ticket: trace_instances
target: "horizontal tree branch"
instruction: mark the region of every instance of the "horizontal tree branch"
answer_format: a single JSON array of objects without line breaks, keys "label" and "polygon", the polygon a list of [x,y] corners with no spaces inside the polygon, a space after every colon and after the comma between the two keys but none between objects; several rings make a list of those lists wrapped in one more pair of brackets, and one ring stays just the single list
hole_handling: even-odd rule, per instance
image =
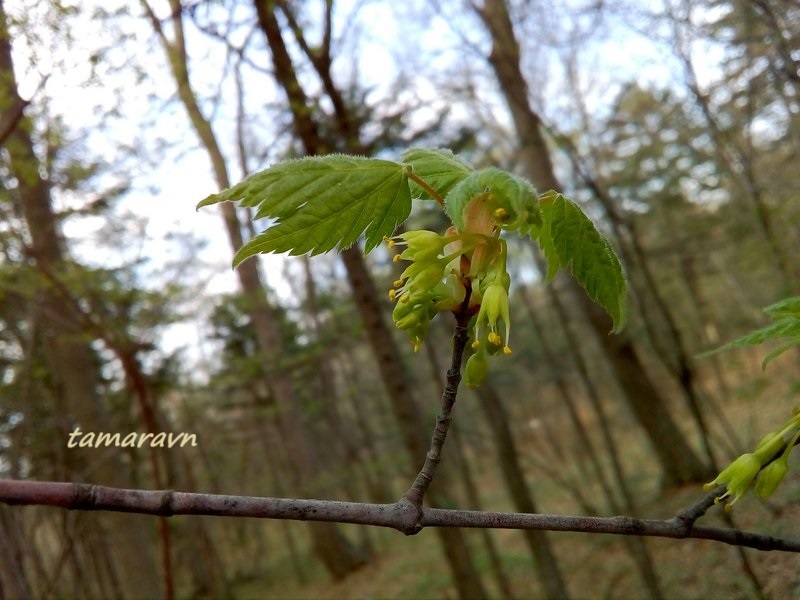
[{"label": "horizontal tree branch", "polygon": [[593,517],[541,514],[509,513],[423,508],[422,513],[405,497],[393,504],[379,504],[303,499],[288,499],[178,492],[121,489],[87,484],[22,480],[0,480],[0,502],[11,505],[39,505],[54,506],[72,510],[102,510],[167,516],[182,515],[202,515],[321,521],[378,526],[392,528],[409,535],[415,534],[427,527],[449,527],[523,529],[658,537],[703,539],[762,550],[800,552],[800,540],[781,538],[734,529],[696,526],[695,521],[706,513],[724,488],[719,488],[669,520],[641,519],[623,516],[607,517]]}]

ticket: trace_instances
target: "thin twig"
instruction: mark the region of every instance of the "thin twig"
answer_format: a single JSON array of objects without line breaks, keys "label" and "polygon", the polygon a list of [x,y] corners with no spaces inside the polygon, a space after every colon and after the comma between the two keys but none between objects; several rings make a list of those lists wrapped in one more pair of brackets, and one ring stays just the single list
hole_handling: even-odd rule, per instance
[{"label": "thin twig", "polygon": [[421,511],[424,496],[433,478],[434,472],[441,459],[441,454],[450,425],[452,409],[456,401],[458,389],[461,379],[461,367],[464,353],[469,336],[467,326],[470,316],[467,309],[470,295],[468,292],[461,309],[456,315],[456,324],[453,337],[453,344],[450,367],[447,372],[447,383],[442,396],[441,408],[436,418],[436,424],[431,441],[430,449],[427,453],[424,464],[412,485],[404,496]]},{"label": "thin twig", "polygon": [[42,505],[89,511],[102,510],[163,516],[188,515],[203,515],[333,522],[388,527],[407,534],[414,534],[426,527],[459,527],[562,531],[655,537],[702,539],[767,551],[773,550],[800,553],[800,540],[777,537],[734,529],[697,526],[693,523],[712,506],[719,490],[713,492],[676,516],[667,520],[640,519],[622,516],[608,517],[594,517],[542,514],[509,513],[421,508],[422,514],[418,517],[417,508],[404,498],[394,504],[374,504],[320,500],[268,498],[177,492],[121,489],[87,484],[22,480],[0,480],[0,502],[11,505]]},{"label": "thin twig", "polygon": [[416,175],[413,171],[407,170],[406,175],[409,179],[413,181],[434,199],[438,203],[443,207],[445,200],[443,196],[422,178]]}]

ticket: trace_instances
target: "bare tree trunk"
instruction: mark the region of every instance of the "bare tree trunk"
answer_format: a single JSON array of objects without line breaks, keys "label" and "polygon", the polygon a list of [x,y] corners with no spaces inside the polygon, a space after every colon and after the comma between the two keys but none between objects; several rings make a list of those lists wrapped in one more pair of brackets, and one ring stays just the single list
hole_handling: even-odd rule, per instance
[{"label": "bare tree trunk", "polygon": [[[402,366],[402,361],[383,316],[376,291],[361,254],[356,248],[342,253],[351,287],[383,380],[397,422],[414,469],[424,460],[429,447],[420,413]],[[472,558],[462,532],[458,529],[442,528],[437,531],[461,598],[485,597],[486,593],[479,575],[472,562]],[[452,477],[447,470],[441,470],[428,495],[435,506],[447,506],[451,504],[446,490],[452,487]]]},{"label": "bare tree trunk", "polygon": [[[346,467],[347,471],[344,476],[340,478],[342,486],[351,500],[358,500],[358,495],[355,485],[355,478],[351,475],[357,472],[368,490],[374,489],[376,485],[369,470],[365,468],[360,449],[350,431],[355,427],[351,424],[346,424],[339,409],[340,399],[331,363],[330,354],[324,351],[315,362],[323,405],[321,409],[327,428],[330,439],[329,446],[335,451],[330,454],[336,459],[334,463],[341,467]],[[302,260],[305,278],[305,297],[306,311],[311,322],[317,344],[323,344],[323,328],[320,318],[316,287],[309,258],[303,255]]]},{"label": "bare tree trunk", "polygon": [[[550,286],[547,291],[552,304],[556,307],[570,350],[577,364],[581,378],[587,388],[612,465],[624,506],[628,513],[635,514],[634,504],[622,471],[620,460],[603,411],[596,395],[579,351],[579,345],[569,329],[564,312],[556,292]],[[618,515],[622,512],[621,507],[606,478],[600,465],[588,431],[582,426],[577,413],[577,406],[562,378],[558,375],[560,388],[572,420],[576,423],[576,431],[579,439],[584,446],[605,494],[609,508]],[[627,549],[638,568],[640,575],[652,598],[664,598],[652,557],[644,540],[638,537],[624,540]],[[539,320],[526,297],[525,304],[548,364],[556,366],[556,359]],[[538,264],[541,273],[542,264]]]},{"label": "bare tree trunk", "polygon": [[[455,421],[451,426],[449,433],[450,444],[447,445],[453,449],[459,473],[463,482],[470,509],[483,510],[479,494],[466,453],[458,425]],[[497,547],[489,531],[481,531],[480,533],[490,560],[491,569],[504,599],[512,600],[514,596],[509,580],[503,567]],[[432,376],[437,386],[437,392],[441,395],[445,392],[442,376],[443,368],[430,338],[425,346]]]},{"label": "bare tree trunk", "polygon": [[[366,401],[357,390],[355,393],[346,393],[351,402],[356,426],[359,437],[359,445],[365,454],[366,470],[368,474],[367,481],[369,486],[368,495],[373,502],[380,503],[388,503],[396,498],[391,481],[386,472],[381,466],[381,459],[373,429],[365,416],[375,410],[375,403]],[[338,358],[337,363],[341,369],[348,384],[348,389],[359,390],[365,389],[363,377],[348,359]],[[374,429],[380,431],[379,426]]]},{"label": "bare tree trunk", "polygon": [[[199,597],[218,597],[231,595],[226,578],[226,567],[223,561],[223,555],[217,550],[219,546],[213,534],[211,524],[201,519],[193,525],[200,540],[199,544],[193,544],[195,555],[200,554],[202,560],[190,560],[190,568],[193,586],[192,595]],[[195,466],[184,453],[177,453],[181,462],[182,486],[190,491],[201,491],[194,476]]]},{"label": "bare tree trunk", "polygon": [[[310,482],[320,483],[320,462],[306,422],[297,402],[290,376],[281,370],[278,364],[282,351],[282,337],[277,320],[266,300],[256,261],[250,259],[238,267],[237,275],[248,304],[259,347],[264,355],[264,370],[267,382],[278,408],[280,428],[298,484],[308,489]],[[195,131],[208,154],[220,190],[230,186],[226,163],[209,122],[202,113],[190,83],[180,0],[170,0],[175,40],[168,40],[160,22],[146,1],[141,0],[150,21],[166,52],[179,95]],[[352,545],[334,523],[310,523],[309,527],[314,541],[314,550],[334,578],[340,579],[366,563],[367,556]],[[221,207],[232,250],[237,251],[242,245],[241,225],[233,205],[226,203]]]},{"label": "bare tree trunk", "polygon": [[[675,54],[682,63],[686,79],[686,86],[694,98],[704,117],[710,133],[714,141],[717,158],[737,183],[754,213],[757,227],[774,259],[771,263],[775,265],[785,279],[787,287],[796,292],[800,287],[800,272],[796,262],[784,248],[783,239],[768,205],[761,186],[756,179],[755,170],[751,154],[740,142],[724,132],[707,95],[700,88],[695,68],[680,28],[679,15],[671,15],[673,20]],[[742,122],[738,128],[743,131],[749,128]]]},{"label": "bare tree trunk", "polygon": [[[480,399],[479,403],[488,421],[497,445],[498,459],[505,482],[517,511],[525,513],[535,513],[539,512],[532,493],[526,482],[519,461],[519,455],[509,425],[509,418],[501,399],[488,380],[475,390]],[[527,543],[536,560],[537,573],[548,598],[567,598],[568,594],[558,561],[553,551],[546,533],[542,531],[525,530],[524,534]]]},{"label": "bare tree trunk", "polygon": [[[688,445],[667,411],[665,402],[648,376],[629,339],[621,335],[607,335],[612,328],[610,319],[601,308],[591,301],[573,279],[569,278],[567,282],[583,312],[587,314],[594,334],[605,351],[611,367],[623,391],[625,399],[646,432],[660,460],[667,484],[693,483],[706,480],[711,471],[698,458]],[[494,41],[489,59],[512,115],[519,139],[521,163],[535,184],[544,189],[561,189],[554,173],[547,144],[541,131],[541,120],[529,105],[527,84],[521,73],[519,49],[505,0],[494,0],[477,9]]]},{"label": "bare tree trunk", "polygon": [[[720,343],[716,333],[715,321],[712,316],[707,299],[701,287],[697,271],[694,264],[694,257],[685,252],[681,251],[680,261],[682,278],[686,285],[692,299],[691,303],[704,327],[699,327],[699,337],[702,341],[703,347],[710,348]],[[717,354],[709,358],[717,383],[716,394],[711,394],[709,405],[725,432],[729,446],[728,450],[731,455],[736,455],[743,452],[744,446],[733,428],[724,411],[719,407],[715,397],[728,398],[731,393],[722,368],[722,359]]]},{"label": "bare tree trunk", "polygon": [[[712,471],[717,471],[710,441],[710,436],[703,409],[697,375],[688,350],[686,342],[658,285],[649,260],[634,222],[620,214],[611,197],[582,162],[575,147],[567,140],[564,145],[572,164],[603,209],[618,243],[621,255],[626,265],[641,277],[634,278],[631,272],[630,289],[639,300],[644,328],[655,351],[656,358],[675,379],[681,389],[689,411],[697,427],[702,445]],[[654,328],[654,323],[663,323],[667,336],[662,336]]]},{"label": "bare tree trunk", "polygon": [[[330,75],[330,10],[326,16],[326,33],[323,46],[312,53],[302,36],[302,32],[295,28],[294,33],[323,82],[325,91],[335,108],[337,133],[341,140],[340,144],[332,143],[321,135],[319,125],[312,116],[308,99],[297,77],[294,65],[286,47],[275,12],[279,3],[289,18],[291,13],[285,4],[269,0],[254,0],[260,26],[270,47],[275,78],[286,93],[296,132],[309,156],[333,150],[342,144],[350,151],[360,150],[357,127]],[[387,327],[374,285],[370,277],[360,250],[355,247],[343,251],[341,255],[359,312],[364,323],[390,403],[406,446],[414,462],[424,460],[428,447],[420,416],[397,350]],[[484,597],[486,593],[479,574],[474,565],[462,532],[458,529],[446,528],[437,530],[460,597],[465,598]],[[438,479],[430,494],[431,500],[438,504],[448,504],[444,491],[447,487],[446,476]]]},{"label": "bare tree trunk", "polygon": [[[76,423],[84,431],[107,431],[111,429],[107,410],[97,393],[98,376],[95,358],[78,319],[51,289],[40,292],[35,319],[41,325],[46,359],[50,367],[49,372],[56,386],[57,399],[66,409],[61,421],[64,442]],[[9,156],[11,171],[17,180],[17,194],[31,239],[30,256],[40,269],[56,273],[63,269],[65,251],[52,205],[49,183],[42,179],[39,160],[34,151],[30,121],[22,117],[8,136],[5,146]],[[162,593],[148,535],[152,521],[128,515],[104,515],[102,520],[117,539],[126,541],[116,544],[116,553],[125,573],[127,589],[133,594],[150,598]],[[0,108],[18,105],[23,102],[18,93],[6,16],[2,0],[0,0]],[[93,473],[99,483],[124,486],[130,483],[118,455],[96,466]],[[76,450],[67,455],[70,478],[80,479],[82,470]]]},{"label": "bare tree trunk", "polygon": [[[23,549],[26,544],[25,540],[19,539],[18,530],[10,520],[10,508],[0,506],[0,531],[4,540],[0,547],[0,598],[14,600],[24,600],[34,597],[29,583],[23,558]],[[35,546],[31,551],[36,552]]]}]

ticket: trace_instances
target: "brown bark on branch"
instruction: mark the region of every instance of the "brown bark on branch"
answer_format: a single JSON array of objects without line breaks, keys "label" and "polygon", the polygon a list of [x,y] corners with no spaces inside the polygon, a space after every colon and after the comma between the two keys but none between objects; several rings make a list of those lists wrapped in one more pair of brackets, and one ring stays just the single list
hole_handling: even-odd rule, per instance
[{"label": "brown bark on branch", "polygon": [[[447,383],[443,393],[441,409],[436,419],[436,424],[432,437],[430,450],[426,453],[426,458],[423,466],[409,490],[405,493],[405,497],[421,510],[424,496],[433,479],[435,469],[441,460],[441,454],[451,422],[451,414],[457,398],[458,389],[461,378],[461,368],[464,352],[469,336],[467,326],[470,316],[465,308],[457,317],[457,324],[454,332],[451,365],[447,372]],[[463,304],[466,309],[469,299],[468,293]]]},{"label": "brown bark on branch", "polygon": [[735,529],[701,526],[694,525],[713,505],[722,488],[715,489],[693,505],[667,520],[643,519],[624,516],[600,517],[440,509],[423,507],[419,519],[417,508],[404,498],[394,504],[375,504],[307,499],[290,499],[177,492],[170,490],[129,490],[88,484],[23,480],[0,480],[0,502],[10,505],[42,505],[59,507],[71,510],[123,512],[163,516],[200,515],[298,520],[369,525],[391,528],[407,534],[415,534],[427,527],[491,528],[611,534],[682,539],[701,539],[766,551],[773,550],[800,553],[800,540],[783,538]]}]

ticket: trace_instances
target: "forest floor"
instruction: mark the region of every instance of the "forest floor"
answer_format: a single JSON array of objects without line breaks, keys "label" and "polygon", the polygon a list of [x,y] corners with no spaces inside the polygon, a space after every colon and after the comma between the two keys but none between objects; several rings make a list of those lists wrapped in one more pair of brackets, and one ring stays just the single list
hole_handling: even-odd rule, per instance
[{"label": "forest floor", "polygon": [[[299,583],[285,546],[275,532],[262,570],[230,589],[236,598],[313,599],[440,599],[457,597],[436,536],[431,529],[409,538],[395,531],[344,526],[352,540],[363,540],[366,533],[375,556],[367,566],[338,582],[332,582],[306,545],[301,548],[305,583]],[[741,549],[716,542],[647,538],[665,598],[697,599],[716,598],[800,598],[800,555],[778,552],[744,551],[764,593],[760,595],[743,567]],[[550,533],[550,539],[563,570],[570,595],[577,599],[636,599],[649,597],[622,536],[569,533]],[[725,414],[748,450],[766,433],[780,425],[798,403],[798,391],[782,383],[779,390],[769,378],[757,379],[725,399]],[[749,494],[737,503],[732,513],[737,528],[785,537],[800,538],[800,473],[796,465],[777,492],[766,503]],[[622,449],[626,464],[632,474],[629,483],[636,491],[638,516],[649,518],[669,518],[705,495],[701,485],[661,490],[657,480],[657,469],[638,438],[633,437],[632,447]],[[516,599],[543,598],[531,555],[520,531],[494,530],[489,533],[501,556],[503,569]],[[526,463],[529,480],[543,512],[581,515],[581,509],[571,494]],[[498,470],[487,460],[480,474],[481,503],[484,509],[513,511]],[[502,598],[480,532],[468,529],[464,533],[491,598]],[[699,523],[726,527],[720,507],[713,507]],[[603,504],[593,486],[585,486],[591,501]],[[299,538],[305,539],[302,523],[293,523]],[[719,463],[736,457],[729,453],[720,452]],[[532,451],[523,440],[520,445],[523,451]],[[572,480],[581,478],[578,470]]]}]

